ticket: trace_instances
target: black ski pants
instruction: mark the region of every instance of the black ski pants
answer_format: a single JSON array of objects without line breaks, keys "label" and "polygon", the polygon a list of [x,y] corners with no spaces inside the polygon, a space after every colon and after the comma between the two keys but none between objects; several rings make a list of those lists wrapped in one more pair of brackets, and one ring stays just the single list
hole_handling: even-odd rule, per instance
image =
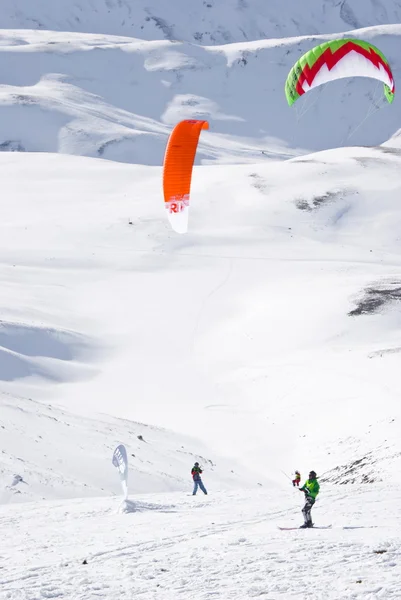
[{"label": "black ski pants", "polygon": [[312,524],[311,510],[315,502],[315,499],[310,496],[306,496],[305,503],[305,504],[302,510],[303,515],[305,524],[309,525]]}]

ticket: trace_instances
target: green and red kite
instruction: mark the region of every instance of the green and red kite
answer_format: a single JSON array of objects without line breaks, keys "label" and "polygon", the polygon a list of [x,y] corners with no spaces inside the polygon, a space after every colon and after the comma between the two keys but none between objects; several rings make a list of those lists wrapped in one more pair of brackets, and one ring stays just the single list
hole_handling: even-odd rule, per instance
[{"label": "green and red kite", "polygon": [[367,42],[356,39],[340,39],[323,43],[315,47],[302,56],[290,71],[285,86],[285,92],[289,107],[302,95],[311,89],[337,79],[349,77],[369,77],[384,82],[384,93],[389,103],[393,103],[395,90],[394,80],[390,66],[386,58],[378,48]]}]

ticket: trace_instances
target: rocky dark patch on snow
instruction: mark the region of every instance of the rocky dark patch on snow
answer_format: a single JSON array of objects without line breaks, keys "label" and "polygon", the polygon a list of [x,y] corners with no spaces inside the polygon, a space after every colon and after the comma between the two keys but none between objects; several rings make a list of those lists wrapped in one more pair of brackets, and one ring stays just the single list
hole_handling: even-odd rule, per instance
[{"label": "rocky dark patch on snow", "polygon": [[266,193],[270,187],[265,179],[258,174],[256,173],[252,173],[248,176],[253,179],[252,180],[252,187],[262,192],[262,193]]},{"label": "rocky dark patch on snow", "polygon": [[7,140],[1,143],[0,144],[0,151],[3,152],[24,152],[25,150],[24,146],[18,141],[14,140]]},{"label": "rocky dark patch on snow", "polygon": [[32,96],[27,94],[14,94],[11,96],[15,104],[22,105],[27,106],[25,105],[30,105],[37,104],[37,100]]},{"label": "rocky dark patch on snow", "polygon": [[301,199],[296,200],[296,207],[301,210],[310,211],[315,210],[319,208],[323,205],[334,201],[340,197],[344,193],[341,191],[330,191],[326,193],[318,196],[313,197],[311,200]]},{"label": "rocky dark patch on snow", "polygon": [[157,28],[159,28],[163,33],[165,39],[172,40],[174,39],[174,32],[173,27],[164,20],[164,19],[149,13],[149,9],[145,9],[149,16],[145,17],[145,21],[153,21]]},{"label": "rocky dark patch on snow", "polygon": [[376,286],[369,287],[365,290],[362,298],[358,300],[356,308],[348,312],[348,316],[356,316],[376,313],[381,309],[388,306],[391,303],[396,302],[398,303],[401,299],[401,282],[397,281],[389,282],[385,284],[379,284]]},{"label": "rocky dark patch on snow", "polygon": [[387,354],[396,354],[401,353],[401,347],[395,347],[391,348],[385,348],[374,351],[368,354],[369,359],[370,358],[381,357]]},{"label": "rocky dark patch on snow", "polygon": [[379,168],[383,168],[383,166],[388,166],[389,162],[384,159],[386,158],[366,157],[355,157],[354,160],[360,165],[364,168],[368,168],[370,169],[375,167]]},{"label": "rocky dark patch on snow", "polygon": [[401,148],[391,147],[384,146],[380,146],[376,149],[385,154],[389,154],[399,156],[401,155]]},{"label": "rocky dark patch on snow", "polygon": [[326,482],[340,485],[362,483],[366,484],[373,483],[377,481],[381,481],[374,470],[375,458],[372,451],[364,456],[344,465],[337,466],[327,474],[321,477],[319,481]]}]

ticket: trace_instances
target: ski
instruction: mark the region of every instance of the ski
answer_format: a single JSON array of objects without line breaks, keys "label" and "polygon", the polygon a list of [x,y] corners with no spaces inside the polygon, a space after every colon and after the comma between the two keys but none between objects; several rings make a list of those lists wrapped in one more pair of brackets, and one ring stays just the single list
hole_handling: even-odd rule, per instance
[{"label": "ski", "polygon": [[[308,529],[328,529],[332,528],[332,525],[329,525],[325,526],[314,526],[310,528],[305,528]],[[278,529],[281,530],[297,530],[301,528],[299,527],[282,527],[278,526]]]}]

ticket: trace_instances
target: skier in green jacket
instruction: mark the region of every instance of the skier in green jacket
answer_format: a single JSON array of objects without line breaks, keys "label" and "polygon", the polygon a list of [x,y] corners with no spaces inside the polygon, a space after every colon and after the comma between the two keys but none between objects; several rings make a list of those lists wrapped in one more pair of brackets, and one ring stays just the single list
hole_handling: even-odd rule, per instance
[{"label": "skier in green jacket", "polygon": [[311,511],[314,504],[317,496],[319,492],[320,488],[319,484],[317,480],[315,471],[311,471],[309,474],[309,477],[304,484],[299,490],[305,492],[305,504],[302,511],[304,518],[304,524],[299,527],[301,528],[309,528],[313,527],[311,515]]}]

